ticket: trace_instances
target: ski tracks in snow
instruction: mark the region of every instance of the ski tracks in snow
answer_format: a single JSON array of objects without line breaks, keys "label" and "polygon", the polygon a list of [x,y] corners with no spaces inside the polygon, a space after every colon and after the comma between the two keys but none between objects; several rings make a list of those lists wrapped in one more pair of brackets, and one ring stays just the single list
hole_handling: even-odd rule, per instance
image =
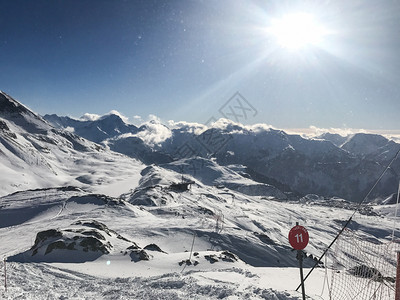
[{"label": "ski tracks in snow", "polygon": [[[165,300],[194,299],[204,300],[209,299],[263,299],[290,300],[301,299],[296,295],[292,295],[287,292],[278,292],[271,289],[260,288],[252,285],[232,283],[227,280],[218,283],[214,273],[200,272],[190,272],[185,274],[171,273],[145,278],[136,277],[124,278],[101,278],[77,272],[56,267],[50,264],[26,263],[8,263],[8,289],[6,293],[3,288],[0,294],[0,299],[24,299],[28,300],[45,299],[74,299],[78,300],[99,299],[133,299],[154,300],[161,299]],[[232,269],[227,272],[232,274],[233,278],[243,277],[246,281],[247,273],[240,269]],[[248,283],[253,279],[247,278]]]}]

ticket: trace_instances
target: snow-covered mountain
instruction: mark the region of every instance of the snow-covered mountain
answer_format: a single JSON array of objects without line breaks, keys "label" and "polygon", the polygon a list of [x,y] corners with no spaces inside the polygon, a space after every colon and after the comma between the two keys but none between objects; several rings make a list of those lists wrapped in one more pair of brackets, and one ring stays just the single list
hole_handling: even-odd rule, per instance
[{"label": "snow-covered mountain", "polygon": [[[223,166],[242,165],[247,168],[247,174],[253,179],[276,187],[287,193],[292,193],[296,195],[317,194],[328,197],[337,196],[355,201],[359,201],[367,194],[368,190],[399,149],[400,145],[379,135],[361,133],[346,137],[338,135],[326,134],[314,139],[291,134],[262,125],[247,126],[228,120],[221,119],[208,127],[184,122],[176,123],[170,128],[160,123],[148,123],[140,127],[135,133],[118,135],[101,142],[113,150],[141,160],[147,164],[156,163],[165,163],[183,158],[199,156],[205,158],[215,157],[218,164]],[[395,183],[399,178],[400,164],[397,160],[371,197],[384,197],[396,192]],[[118,120],[118,125],[122,120]]]},{"label": "snow-covered mountain", "polygon": [[73,129],[73,132],[82,137],[89,140],[94,142],[99,143],[109,138],[117,137],[122,134],[130,133],[135,134],[139,129],[134,125],[125,123],[118,114],[111,113],[94,120],[90,120],[74,119],[66,116],[64,117],[60,117],[55,114],[49,115],[45,115],[43,118],[49,122],[54,126],[60,129]]},{"label": "snow-covered mountain", "polygon": [[348,137],[347,136],[343,136],[339,134],[332,133],[326,132],[328,133],[324,133],[316,137],[318,139],[320,139],[332,142],[332,143],[338,147],[341,147],[348,139]]},{"label": "snow-covered mountain", "polygon": [[138,173],[143,166],[140,162],[106,149],[99,145],[66,130],[57,129],[38,115],[5,93],[0,92],[0,167],[2,171],[0,176],[2,182],[0,190],[1,195],[20,190],[44,187],[50,187],[68,185],[76,185],[93,189],[97,187],[101,190],[107,186],[116,187],[126,180],[138,180]]},{"label": "snow-covered mountain", "polygon": [[72,131],[76,134],[95,143],[102,143],[108,148],[113,151],[121,153],[137,159],[147,164],[156,163],[163,163],[172,161],[171,156],[167,154],[154,149],[154,144],[147,144],[145,137],[151,136],[151,122],[143,125],[139,128],[131,124],[125,123],[118,114],[111,113],[93,120],[81,119],[75,119],[68,117],[60,117],[54,114],[50,115],[45,115],[44,118],[54,126],[60,129]]},{"label": "snow-covered mountain", "polygon": [[372,134],[359,133],[349,136],[348,140],[340,147],[364,159],[374,160],[379,162],[384,163],[392,159],[398,150],[399,148],[399,144],[384,137],[380,135]]}]

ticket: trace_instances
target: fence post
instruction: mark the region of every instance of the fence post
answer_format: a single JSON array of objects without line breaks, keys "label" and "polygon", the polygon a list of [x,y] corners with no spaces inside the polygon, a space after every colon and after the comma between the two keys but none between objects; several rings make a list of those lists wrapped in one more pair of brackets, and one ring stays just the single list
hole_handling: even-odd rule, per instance
[{"label": "fence post", "polygon": [[304,282],[303,267],[303,251],[301,250],[297,250],[297,258],[299,262],[300,276],[301,281],[302,295],[302,299],[304,300],[306,299],[305,288]]},{"label": "fence post", "polygon": [[190,252],[189,261],[191,260],[193,249],[195,240],[196,234],[197,233],[193,232],[193,239]]},{"label": "fence post", "polygon": [[6,262],[6,258],[4,258],[4,282],[5,292],[7,292],[7,275]]},{"label": "fence post", "polygon": [[397,261],[396,278],[396,285],[395,296],[395,300],[400,300],[400,252],[397,252]]}]

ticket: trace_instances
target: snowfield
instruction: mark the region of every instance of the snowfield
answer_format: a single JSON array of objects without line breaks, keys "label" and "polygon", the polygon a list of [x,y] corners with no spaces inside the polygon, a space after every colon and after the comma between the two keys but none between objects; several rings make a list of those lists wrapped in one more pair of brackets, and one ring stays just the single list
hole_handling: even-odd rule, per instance
[{"label": "snowfield", "polygon": [[[234,268],[222,265],[205,271],[178,271],[154,276],[140,276],[132,274],[131,276],[106,275],[113,267],[113,263],[107,266],[106,261],[96,263],[85,264],[81,266],[60,266],[52,264],[42,264],[32,263],[28,264],[16,263],[9,263],[10,285],[7,292],[1,291],[2,299],[153,299],[283,299],[301,299],[301,295],[294,291],[287,291],[288,286],[296,286],[298,282],[298,270],[291,268],[262,268],[255,270],[250,267],[242,268],[238,267]],[[312,284],[322,286],[324,274],[320,270],[316,270],[320,278],[311,278]],[[308,284],[309,291],[317,293],[309,299],[325,299],[319,296],[322,291]],[[92,276],[80,269],[102,270],[102,275]],[[119,270],[124,270],[123,263],[116,266]],[[72,270],[76,268],[80,271]]]},{"label": "snowfield", "polygon": [[[304,251],[304,274],[308,272],[356,209],[358,205],[339,196],[300,194],[291,187],[300,187],[304,190],[323,190],[326,185],[330,193],[336,190],[359,189],[375,179],[376,170],[381,170],[398,146],[392,141],[374,136],[372,146],[362,147],[371,137],[359,136],[340,139],[341,149],[326,137],[323,141],[306,139],[269,128],[250,127],[223,120],[207,130],[183,123],[172,130],[154,121],[139,128],[129,126],[113,114],[94,123],[63,119],[53,116],[53,120],[69,126],[75,124],[81,133],[103,142],[103,147],[62,128],[55,127],[6,94],[0,92],[0,257],[0,298],[6,299],[302,299],[301,290],[295,291],[300,281],[297,254],[288,243],[288,233],[297,222],[308,229],[310,240]],[[385,192],[355,213],[348,227],[366,247],[369,257],[381,257],[375,250],[394,240],[384,257],[390,268],[378,278],[387,285],[390,294],[393,290],[393,273],[396,253],[400,248],[397,242],[399,227],[395,219],[396,194],[385,194],[399,178],[393,166],[377,189]],[[329,252],[306,281],[307,299],[330,299],[333,279],[341,275],[357,280],[360,286],[371,283],[370,278],[361,276],[337,260],[338,256],[358,258],[356,268],[364,268],[363,262],[345,247],[341,248],[336,244]],[[189,147],[204,143],[209,135],[214,133],[226,143],[230,150],[178,158],[171,155],[189,138]],[[247,145],[257,157],[244,157]],[[271,167],[268,173],[256,172],[267,166]],[[364,179],[358,181],[357,173],[363,171]],[[368,269],[371,274],[378,274],[375,269]],[[374,162],[371,157],[376,154],[379,159]]]},{"label": "snowfield", "polygon": [[[249,196],[233,191],[227,191],[197,183],[190,191],[180,192],[170,190],[167,185],[152,186],[146,191],[151,198],[153,192],[166,199],[166,203],[159,206],[133,205],[123,199],[88,193],[78,188],[48,189],[17,193],[1,198],[2,207],[0,237],[2,242],[0,248],[2,257],[8,257],[7,268],[7,292],[2,291],[3,299],[301,299],[301,293],[294,291],[299,283],[299,272],[295,255],[286,239],[289,230],[297,221],[308,229],[311,241],[305,250],[308,256],[319,256],[341,227],[340,223],[348,218],[353,211],[345,209],[323,206],[315,202],[300,203],[264,199],[258,196]],[[95,238],[100,233],[110,245],[108,253],[101,253],[96,249],[91,257],[81,249],[72,250],[56,249],[45,255],[46,243],[36,255],[31,256],[37,233],[53,229],[63,232],[84,227],[85,221],[93,232],[87,234]],[[369,238],[377,238],[382,241],[390,236],[393,220],[388,217],[360,215],[354,220],[363,226],[363,234]],[[326,262],[329,269],[318,268],[306,282],[306,291],[310,299],[330,299],[326,282],[330,283],[331,272],[329,268],[331,261],[329,257]],[[148,260],[139,258],[127,248],[134,245],[148,255]],[[157,167],[159,177],[172,179],[173,172]],[[69,241],[73,235],[68,236],[57,236],[57,241]],[[311,267],[315,261],[309,257],[305,261],[305,267]],[[386,234],[376,237],[367,232],[379,232]],[[388,206],[377,206],[377,211],[388,210]],[[94,220],[106,226],[92,226]],[[157,245],[159,249],[152,248],[147,245]],[[175,173],[176,180],[181,174]]]}]

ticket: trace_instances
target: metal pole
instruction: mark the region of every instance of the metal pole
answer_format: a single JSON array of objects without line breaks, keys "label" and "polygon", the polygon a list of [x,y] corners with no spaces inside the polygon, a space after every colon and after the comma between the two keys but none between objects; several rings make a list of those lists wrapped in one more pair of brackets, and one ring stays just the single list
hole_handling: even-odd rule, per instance
[{"label": "metal pole", "polygon": [[4,282],[5,292],[7,292],[7,280],[6,265],[6,258],[4,258]]},{"label": "metal pole", "polygon": [[395,294],[395,300],[400,300],[400,252],[397,252],[397,262],[396,279],[396,284],[395,289],[396,287]]},{"label": "metal pole", "polygon": [[301,250],[297,250],[297,259],[299,260],[300,274],[301,283],[302,291],[302,299],[304,300],[306,299],[305,288],[304,282],[303,267],[303,251]]},{"label": "metal pole", "polygon": [[193,239],[191,247],[190,255],[189,258],[189,262],[191,259],[192,253],[195,240],[196,234],[197,233],[193,232]]},{"label": "metal pole", "polygon": [[[303,251],[301,250],[297,250],[297,258],[299,262],[300,274],[300,278],[301,282],[300,285],[302,288],[302,296],[303,300],[305,300],[305,289],[304,282],[303,265]],[[299,224],[299,222],[296,222],[296,226],[300,225]]]}]

